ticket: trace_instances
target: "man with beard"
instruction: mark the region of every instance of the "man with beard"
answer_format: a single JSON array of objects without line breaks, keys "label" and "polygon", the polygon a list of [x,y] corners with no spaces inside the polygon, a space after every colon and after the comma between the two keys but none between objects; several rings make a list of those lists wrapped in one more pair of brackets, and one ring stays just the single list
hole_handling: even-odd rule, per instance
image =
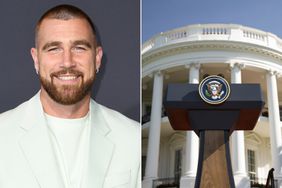
[{"label": "man with beard", "polygon": [[101,64],[102,54],[102,48],[97,43],[95,27],[89,17],[82,10],[70,5],[59,5],[49,10],[41,17],[36,26],[35,48],[30,49],[36,71],[39,76],[41,84],[41,89],[33,98],[14,109],[0,115],[0,187],[7,188],[89,188],[125,187],[135,188],[140,186],[140,134],[139,127],[137,123],[114,111],[96,103],[90,96],[91,87]]}]

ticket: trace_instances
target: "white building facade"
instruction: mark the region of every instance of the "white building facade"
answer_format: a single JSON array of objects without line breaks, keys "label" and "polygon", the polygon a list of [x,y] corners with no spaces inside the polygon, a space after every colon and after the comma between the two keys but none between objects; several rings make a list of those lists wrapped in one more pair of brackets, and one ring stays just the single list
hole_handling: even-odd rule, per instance
[{"label": "white building facade", "polygon": [[282,121],[282,40],[273,34],[252,28],[233,24],[200,24],[179,28],[156,35],[142,45],[142,110],[143,116],[142,121],[142,174],[143,178],[142,187],[146,188],[171,186],[185,188],[194,186],[198,162],[199,139],[193,131],[176,131],[172,129],[163,107],[162,103],[168,83],[198,83],[208,75],[219,75],[223,77],[230,83],[260,83],[264,98],[265,106],[254,130],[250,131],[234,131],[230,138],[231,156],[233,172],[236,187],[242,188],[265,184],[270,169],[275,168],[274,175],[277,185],[282,188],[282,135],[281,131]]}]

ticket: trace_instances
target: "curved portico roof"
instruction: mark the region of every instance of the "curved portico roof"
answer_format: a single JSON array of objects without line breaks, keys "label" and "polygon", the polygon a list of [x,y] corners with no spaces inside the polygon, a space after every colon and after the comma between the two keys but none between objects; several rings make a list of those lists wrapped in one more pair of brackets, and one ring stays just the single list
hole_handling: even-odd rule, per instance
[{"label": "curved portico roof", "polygon": [[170,68],[184,65],[188,65],[192,63],[228,63],[230,64],[238,62],[242,63],[246,66],[254,67],[277,72],[278,74],[282,74],[282,40],[274,34],[245,26],[233,24],[199,24],[195,25],[190,25],[165,32],[156,35],[144,43],[142,47],[142,76],[144,77],[150,75],[153,71],[165,70]]}]

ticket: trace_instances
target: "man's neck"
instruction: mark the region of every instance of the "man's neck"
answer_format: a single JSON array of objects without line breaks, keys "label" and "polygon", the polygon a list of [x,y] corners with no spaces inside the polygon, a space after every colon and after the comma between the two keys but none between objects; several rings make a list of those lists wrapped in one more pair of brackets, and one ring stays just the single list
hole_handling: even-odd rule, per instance
[{"label": "man's neck", "polygon": [[40,95],[40,99],[43,107],[44,112],[52,116],[58,117],[60,118],[71,119],[84,117],[88,112],[89,111],[90,95],[88,95],[83,99],[77,103],[72,105],[64,105],[56,102],[51,98],[50,97],[45,90],[41,89]]}]

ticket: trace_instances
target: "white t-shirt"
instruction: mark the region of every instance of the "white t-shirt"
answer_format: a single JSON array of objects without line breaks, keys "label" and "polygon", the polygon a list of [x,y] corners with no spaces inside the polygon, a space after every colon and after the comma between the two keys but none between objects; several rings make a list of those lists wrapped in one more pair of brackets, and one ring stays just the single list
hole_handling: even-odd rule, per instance
[{"label": "white t-shirt", "polygon": [[84,117],[76,119],[66,119],[54,117],[47,114],[45,114],[47,125],[50,131],[50,136],[53,146],[53,147],[64,181],[66,187],[79,188],[81,184],[81,181],[84,175],[84,171],[86,164],[88,152],[89,140],[90,125],[89,120],[89,113]]}]

